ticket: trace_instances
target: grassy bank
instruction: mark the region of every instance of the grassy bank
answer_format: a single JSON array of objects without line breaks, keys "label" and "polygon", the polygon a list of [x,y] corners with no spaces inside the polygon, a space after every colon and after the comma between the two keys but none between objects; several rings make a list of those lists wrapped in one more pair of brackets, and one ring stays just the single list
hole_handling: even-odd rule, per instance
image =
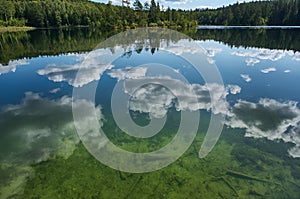
[{"label": "grassy bank", "polygon": [[10,26],[6,27],[0,26],[0,32],[11,32],[26,31],[33,30],[36,28],[32,27],[28,27],[26,26],[22,27]]}]

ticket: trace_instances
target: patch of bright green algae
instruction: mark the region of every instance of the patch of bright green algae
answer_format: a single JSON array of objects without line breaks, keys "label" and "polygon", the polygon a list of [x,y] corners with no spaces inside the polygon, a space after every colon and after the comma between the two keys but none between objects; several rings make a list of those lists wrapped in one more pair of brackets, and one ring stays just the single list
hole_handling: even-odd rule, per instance
[{"label": "patch of bright green algae", "polygon": [[31,167],[27,166],[23,166],[17,167],[7,164],[2,164],[0,168],[0,180],[1,178],[0,185],[1,189],[0,194],[0,198],[14,198],[11,196],[17,195],[23,191],[24,186],[28,178],[33,175],[33,170]]},{"label": "patch of bright green algae", "polygon": [[[142,153],[155,151],[160,149],[168,144],[176,136],[180,121],[181,117],[179,113],[174,110],[170,110],[168,114],[166,123],[159,133],[151,137],[143,139],[139,138],[135,138],[123,132],[115,123],[113,118],[107,120],[104,124],[102,128],[104,132],[111,132],[106,135],[109,140],[119,147],[125,150],[138,153]],[[133,120],[138,124],[148,125],[147,120],[148,118],[140,115]]]},{"label": "patch of bright green algae", "polygon": [[203,159],[198,159],[198,152],[201,146],[204,135],[202,134],[198,135],[193,144],[185,154],[174,163],[163,169],[151,173],[139,174],[134,174],[126,173],[114,170],[100,163],[87,152],[81,143],[74,152],[68,159],[58,158],[41,163],[33,166],[35,174],[26,184],[24,192],[16,196],[16,198],[206,198],[296,198],[300,198],[299,160],[295,159],[279,157],[283,154],[271,154],[268,150],[268,145],[273,143],[259,140],[251,141],[246,141],[252,138],[243,138],[243,133],[230,129],[226,129],[223,133],[221,139],[210,154]]}]

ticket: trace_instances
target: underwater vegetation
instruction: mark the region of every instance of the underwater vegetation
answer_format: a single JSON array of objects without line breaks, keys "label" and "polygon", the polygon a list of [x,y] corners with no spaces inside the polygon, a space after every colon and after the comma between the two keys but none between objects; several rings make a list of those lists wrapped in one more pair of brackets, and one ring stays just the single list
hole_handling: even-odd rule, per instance
[{"label": "underwater vegetation", "polygon": [[[110,168],[101,163],[90,154],[76,136],[74,127],[70,123],[69,114],[61,115],[60,124],[53,123],[52,131],[56,133],[51,143],[46,136],[48,130],[40,131],[40,134],[35,134],[33,129],[27,132],[36,139],[34,143],[29,142],[24,149],[16,149],[11,161],[1,162],[0,173],[0,198],[113,198],[230,198],[293,198],[298,199],[300,195],[300,159],[288,156],[288,149],[293,145],[282,142],[275,142],[265,139],[245,138],[245,130],[241,129],[225,128],[217,144],[209,155],[202,159],[198,157],[199,151],[209,124],[210,113],[202,110],[198,133],[192,145],[177,161],[165,168],[151,173],[135,174],[118,171]],[[106,119],[103,123],[103,128],[111,141],[123,149],[140,153],[153,151],[165,145],[175,136],[181,114],[171,109],[168,114],[168,118],[165,126],[159,134],[147,139],[133,138],[119,130],[107,112]],[[45,102],[49,105],[47,117],[50,121],[56,113],[62,110],[70,112],[70,106],[60,100],[45,100],[38,96],[29,93],[23,104],[10,109],[4,114],[11,115],[20,107],[31,110],[31,106],[37,107]],[[147,125],[149,115],[133,112],[132,116],[137,123]],[[31,112],[31,118],[42,117],[39,112]],[[29,128],[31,119],[20,126]],[[46,150],[31,150],[33,146],[38,149],[42,144]],[[52,109],[58,105],[59,109]],[[23,121],[19,115],[19,122]],[[45,125],[41,123],[39,129]],[[63,100],[68,101],[68,97]]]},{"label": "underwater vegetation", "polygon": [[[193,144],[185,154],[175,162],[164,169],[150,173],[140,174],[134,174],[117,171],[110,168],[102,164],[89,154],[81,143],[78,144],[72,155],[67,158],[57,157],[31,166],[33,175],[28,175],[28,180],[24,187],[23,191],[11,197],[14,198],[57,198],[191,198],[296,198],[300,197],[299,189],[300,181],[299,177],[300,167],[296,166],[291,167],[290,165],[299,165],[299,159],[293,159],[288,157],[284,160],[280,158],[280,154],[272,154],[268,152],[268,145],[273,145],[272,141],[262,140],[255,140],[252,138],[243,138],[243,133],[237,132],[242,130],[232,129],[224,129],[221,139],[213,150],[205,159],[198,159],[198,152],[204,137],[203,133],[198,134]],[[129,142],[127,149],[134,148],[133,144]],[[289,163],[289,161],[298,161],[298,162]],[[2,172],[1,179],[5,178]]]}]

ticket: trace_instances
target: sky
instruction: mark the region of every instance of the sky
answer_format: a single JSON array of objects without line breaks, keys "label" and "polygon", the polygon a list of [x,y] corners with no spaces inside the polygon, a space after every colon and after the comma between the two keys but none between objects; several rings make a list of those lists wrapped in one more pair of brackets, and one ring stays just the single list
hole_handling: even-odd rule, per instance
[{"label": "sky", "polygon": [[[177,9],[177,8],[184,9],[206,8],[213,8],[222,7],[224,4],[225,6],[227,5],[236,3],[237,1],[242,2],[249,2],[254,0],[158,0],[158,2],[166,8],[169,7]],[[120,5],[121,0],[112,0],[113,4],[116,5]],[[93,0],[91,1],[106,3],[109,1],[107,0]],[[150,0],[139,0],[143,3],[147,1],[150,2]],[[130,2],[134,2],[134,0],[130,0]]]}]

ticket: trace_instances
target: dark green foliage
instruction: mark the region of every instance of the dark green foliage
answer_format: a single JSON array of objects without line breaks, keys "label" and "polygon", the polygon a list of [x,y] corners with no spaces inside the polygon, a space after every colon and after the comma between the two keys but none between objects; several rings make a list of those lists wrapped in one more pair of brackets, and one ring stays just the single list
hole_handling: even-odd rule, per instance
[{"label": "dark green foliage", "polygon": [[251,26],[262,25],[300,25],[300,5],[299,0],[286,0],[260,1],[245,3],[237,3],[223,8],[188,11],[171,9],[161,10],[161,5],[154,0],[151,0],[150,5],[147,1],[143,6],[139,0],[135,0],[131,9],[130,4],[127,0],[123,6],[115,6],[110,3],[106,4],[82,0],[28,0],[22,1],[4,0],[0,0],[0,26],[7,26],[13,25],[17,26],[52,27],[85,25],[83,26],[100,26],[104,28],[134,28],[138,26],[163,26],[170,27],[174,26],[179,27],[191,27],[197,25],[197,23],[204,25],[247,25]]},{"label": "dark green foliage", "polygon": [[177,17],[171,19],[169,18],[166,22],[165,12],[160,10],[160,5],[153,0],[151,1],[151,5],[147,4],[143,6],[139,0],[136,0],[133,4],[133,10],[130,6],[130,2],[124,1],[123,6],[115,6],[110,3],[107,4],[81,0],[28,0],[22,1],[4,0],[0,0],[0,26],[17,25],[25,26],[26,25],[36,27],[50,27],[73,26],[98,26],[104,28],[134,28],[138,26],[147,26],[151,23],[155,23],[161,26],[168,26],[179,25],[183,27],[187,27],[193,25],[197,25],[195,12],[185,12],[173,10]]},{"label": "dark green foliage", "polygon": [[236,25],[249,26],[272,25],[290,25],[288,26],[300,25],[300,4],[299,0],[267,0],[263,1],[259,1],[246,3],[239,3],[218,9],[214,9],[198,10],[198,20],[199,24],[208,25]]}]

